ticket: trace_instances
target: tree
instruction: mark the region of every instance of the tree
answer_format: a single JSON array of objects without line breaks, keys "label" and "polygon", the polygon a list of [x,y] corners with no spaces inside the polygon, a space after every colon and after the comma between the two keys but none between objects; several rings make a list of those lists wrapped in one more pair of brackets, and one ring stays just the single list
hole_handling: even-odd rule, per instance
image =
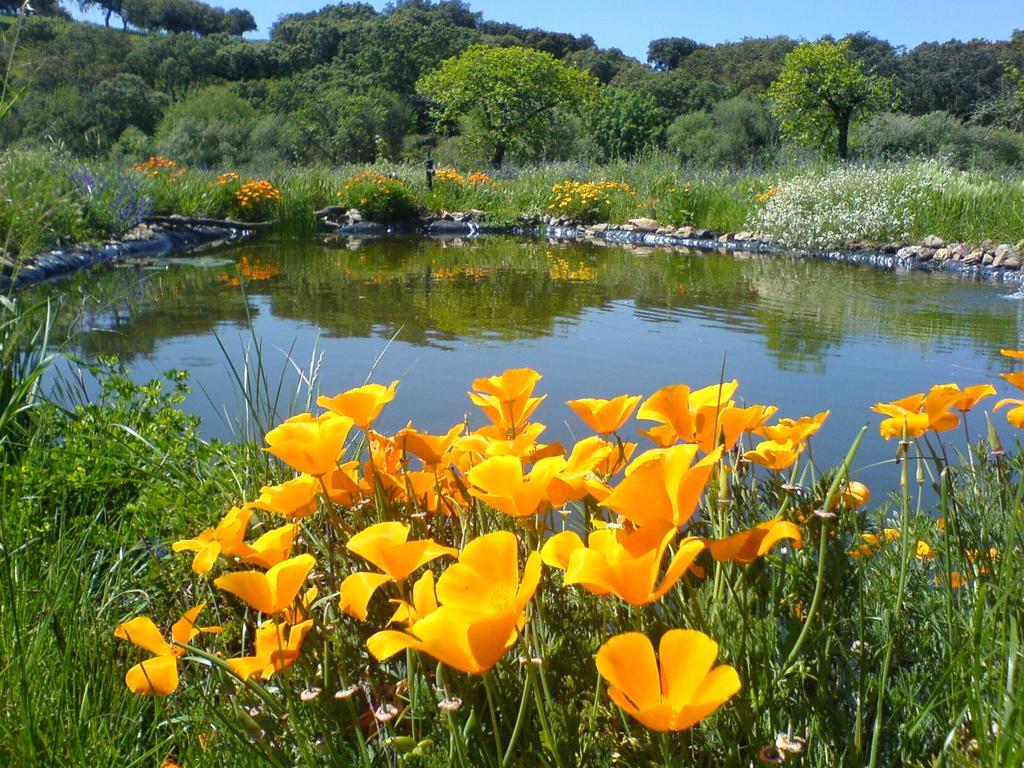
[{"label": "tree", "polygon": [[631,158],[648,148],[658,146],[663,138],[666,122],[665,115],[651,95],[640,92],[606,88],[603,99],[586,115],[586,125],[601,155],[602,160]]},{"label": "tree", "polygon": [[772,102],[772,111],[784,135],[800,143],[835,150],[841,160],[848,158],[848,137],[851,123],[882,110],[891,100],[891,86],[887,79],[865,72],[863,65],[849,54],[850,40],[836,42],[824,40],[814,43],[803,43],[787,54],[780,77],[769,88],[768,95]]},{"label": "tree", "polygon": [[684,59],[699,49],[707,46],[686,37],[666,37],[651,41],[648,48],[647,59],[649,66],[658,71],[668,71],[678,68]]},{"label": "tree", "polygon": [[120,17],[124,26],[127,26],[127,20],[125,20],[122,0],[78,0],[78,4],[81,11],[85,12],[95,7],[101,9],[105,14],[105,25],[109,28],[111,16],[116,15]]},{"label": "tree", "polygon": [[501,167],[508,149],[522,142],[539,142],[549,129],[548,116],[559,107],[574,113],[591,103],[597,94],[597,82],[591,75],[568,66],[546,53],[526,48],[493,48],[475,44],[459,56],[444,61],[438,69],[417,81],[417,91],[435,103],[433,114],[440,124],[453,124],[463,115],[472,120],[489,146],[492,166]]}]

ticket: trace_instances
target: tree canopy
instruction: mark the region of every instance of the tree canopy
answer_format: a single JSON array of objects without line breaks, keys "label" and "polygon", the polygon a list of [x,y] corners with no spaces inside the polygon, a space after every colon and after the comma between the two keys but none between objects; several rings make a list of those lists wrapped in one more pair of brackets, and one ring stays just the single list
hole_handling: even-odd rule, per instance
[{"label": "tree canopy", "polygon": [[866,72],[863,64],[850,54],[850,40],[838,42],[823,40],[815,43],[803,43],[787,54],[779,79],[772,84],[768,91],[773,113],[784,135],[800,143],[823,149],[834,149],[842,160],[848,158],[848,139],[851,122],[879,111],[892,101],[889,80]]},{"label": "tree canopy", "polygon": [[481,130],[483,139],[488,145],[493,166],[500,169],[508,149],[515,144],[539,139],[547,128],[547,118],[558,108],[577,111],[591,102],[597,93],[597,80],[590,75],[565,65],[550,54],[526,48],[495,48],[475,44],[458,56],[444,61],[438,69],[418,80],[417,90],[434,103],[434,115],[441,124],[452,124],[465,115]]}]

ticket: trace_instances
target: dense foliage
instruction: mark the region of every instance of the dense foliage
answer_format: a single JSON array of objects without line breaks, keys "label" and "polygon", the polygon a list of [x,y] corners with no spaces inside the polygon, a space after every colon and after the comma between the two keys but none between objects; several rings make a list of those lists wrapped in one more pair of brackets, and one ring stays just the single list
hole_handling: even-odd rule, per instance
[{"label": "dense foliage", "polygon": [[[415,87],[443,64],[479,45],[499,49],[532,48],[594,77],[608,91],[579,117],[563,107],[545,109],[543,141],[532,131],[506,149],[510,163],[631,156],[646,146],[670,146],[683,157],[710,163],[768,162],[779,153],[778,127],[767,111],[769,89],[798,43],[787,37],[757,38],[709,46],[679,35],[652,40],[645,64],[613,48],[598,48],[591,38],[488,21],[460,0],[404,0],[379,11],[367,3],[343,3],[279,18],[266,41],[249,41],[238,36],[254,26],[247,10],[224,10],[193,0],[83,0],[80,5],[121,21],[125,31],[42,14],[0,20],[8,29],[3,42],[5,61],[16,38],[11,86],[26,93],[0,127],[0,142],[7,146],[56,142],[78,156],[113,156],[136,162],[155,152],[200,166],[320,164],[425,158],[429,150],[445,162],[469,168],[495,160],[494,132],[480,121],[482,110],[434,110]],[[942,148],[959,162],[1000,169],[1014,164],[1022,146],[1020,69],[1024,67],[1024,35],[1015,32],[1008,40],[929,43],[908,50],[859,32],[841,40],[844,56],[869,79],[891,82],[898,114],[914,118],[939,113],[950,116]],[[865,158],[922,154],[929,142],[863,141],[857,128],[850,135],[850,155]],[[974,127],[1008,132],[981,136]],[[758,117],[747,104],[764,104]]]}]

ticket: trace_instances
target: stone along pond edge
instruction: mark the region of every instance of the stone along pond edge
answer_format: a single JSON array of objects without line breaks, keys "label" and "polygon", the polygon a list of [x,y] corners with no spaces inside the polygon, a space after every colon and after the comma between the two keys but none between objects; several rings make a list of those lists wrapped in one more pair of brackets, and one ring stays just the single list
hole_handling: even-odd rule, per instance
[{"label": "stone along pond edge", "polygon": [[[1015,245],[985,242],[977,246],[966,243],[947,243],[935,236],[928,236],[919,243],[851,243],[846,249],[818,250],[784,248],[753,232],[720,233],[693,227],[664,227],[652,219],[632,219],[622,225],[600,224],[586,226],[560,220],[511,226],[492,226],[478,222],[463,213],[411,223],[384,223],[361,221],[333,226],[323,242],[330,244],[350,238],[363,239],[400,236],[420,236],[442,240],[471,239],[491,235],[545,237],[556,242],[589,242],[597,244],[642,246],[658,248],[684,248],[696,251],[739,254],[780,254],[891,270],[941,272],[966,278],[1016,284],[1024,283],[1022,266],[1024,241]],[[67,276],[90,266],[166,257],[201,251],[255,237],[268,226],[229,221],[160,217],[158,222],[140,225],[123,240],[51,251],[32,258],[19,268],[0,274],[0,293]]]}]

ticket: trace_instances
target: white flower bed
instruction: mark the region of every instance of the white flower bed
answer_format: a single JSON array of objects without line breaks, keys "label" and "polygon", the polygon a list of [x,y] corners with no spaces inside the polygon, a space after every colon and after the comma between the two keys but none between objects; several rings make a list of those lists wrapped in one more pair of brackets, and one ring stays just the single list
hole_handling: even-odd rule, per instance
[{"label": "white flower bed", "polygon": [[939,184],[945,170],[937,166],[913,170],[907,168],[840,165],[824,170],[806,172],[778,184],[775,193],[763,203],[751,222],[753,228],[769,235],[774,242],[788,246],[816,249],[836,248],[852,241],[866,240],[882,242],[907,240],[913,228],[915,203],[929,190]]}]

